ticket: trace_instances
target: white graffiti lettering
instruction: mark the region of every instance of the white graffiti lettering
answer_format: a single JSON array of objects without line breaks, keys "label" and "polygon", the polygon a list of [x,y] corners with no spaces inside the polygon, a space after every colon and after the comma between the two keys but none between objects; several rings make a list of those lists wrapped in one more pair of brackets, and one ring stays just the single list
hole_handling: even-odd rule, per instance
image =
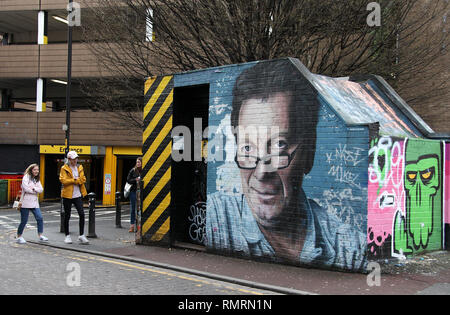
[{"label": "white graffiti lettering", "polygon": [[362,157],[361,153],[365,150],[360,148],[355,147],[353,151],[347,150],[347,146],[346,144],[342,146],[342,144],[339,144],[339,148],[336,148],[335,153],[326,153],[327,159],[327,163],[329,164],[340,163],[344,163],[345,165],[356,166],[362,162]]},{"label": "white graffiti lettering", "polygon": [[362,152],[365,150],[356,147],[351,150],[348,149],[346,144],[338,144],[338,147],[336,148],[334,153],[326,153],[327,162],[330,167],[328,174],[334,177],[336,182],[344,183],[348,184],[355,188],[361,188],[361,184],[357,182],[359,175],[347,169],[346,166],[355,167],[359,165],[363,160]]},{"label": "white graffiti lettering", "polygon": [[[392,184],[395,188],[399,188],[402,184],[402,168],[396,166],[401,166],[403,162],[403,153],[399,142],[392,143],[392,139],[389,137],[381,137],[377,145],[372,147],[369,151],[369,156],[373,154],[373,163],[369,165],[369,181],[372,183],[379,183],[381,187],[386,183],[392,180]],[[384,165],[380,165],[380,157],[383,157]],[[397,174],[394,173],[393,169],[396,169]]]},{"label": "white graffiti lettering", "polygon": [[352,206],[355,202],[359,203],[363,201],[363,197],[358,196],[354,196],[351,188],[347,188],[340,191],[326,190],[323,193],[323,198],[319,203],[328,213],[337,217],[344,223],[354,226],[362,231],[363,227],[363,222],[364,222],[362,214],[357,212]]},{"label": "white graffiti lettering", "polygon": [[188,218],[189,221],[192,222],[189,229],[189,233],[190,239],[194,241],[202,244],[205,242],[206,226],[206,202],[198,202],[190,207],[190,215]]},{"label": "white graffiti lettering", "polygon": [[346,183],[354,187],[361,188],[361,184],[356,182],[359,176],[359,175],[346,170],[341,166],[340,165],[338,166],[331,166],[328,175],[334,176],[337,182]]}]

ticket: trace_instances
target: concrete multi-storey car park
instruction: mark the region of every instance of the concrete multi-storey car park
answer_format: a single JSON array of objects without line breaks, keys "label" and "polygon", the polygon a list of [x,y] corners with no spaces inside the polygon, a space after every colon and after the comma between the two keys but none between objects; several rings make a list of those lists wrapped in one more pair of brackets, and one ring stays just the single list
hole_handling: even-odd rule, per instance
[{"label": "concrete multi-storey car park", "polygon": [[[22,173],[28,164],[39,162],[41,166],[41,179],[45,187],[42,199],[58,199],[60,186],[56,175],[63,159],[63,153],[60,149],[65,143],[65,133],[62,128],[65,123],[65,104],[67,69],[67,24],[60,21],[67,17],[67,0],[0,0],[0,77],[1,103],[0,152],[1,158],[0,173],[7,174]],[[71,131],[70,145],[77,149],[87,171],[89,190],[95,192],[99,201],[108,206],[115,203],[115,192],[123,187],[124,176],[134,164],[134,159],[141,154],[141,131],[119,127],[107,113],[93,112],[88,110],[86,100],[80,91],[79,79],[94,78],[108,75],[107,71],[99,66],[95,57],[85,44],[81,43],[81,30],[73,26],[72,64]],[[43,40],[39,38],[39,16],[44,18]],[[83,4],[80,1],[83,15]]]}]

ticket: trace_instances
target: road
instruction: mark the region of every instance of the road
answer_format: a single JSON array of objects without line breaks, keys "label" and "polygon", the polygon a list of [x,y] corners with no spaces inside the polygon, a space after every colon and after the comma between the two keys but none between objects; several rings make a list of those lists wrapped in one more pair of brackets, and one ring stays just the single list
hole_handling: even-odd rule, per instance
[{"label": "road", "polygon": [[[71,222],[73,245],[65,246],[63,234],[59,233],[60,218],[57,204],[42,208],[45,223],[44,231],[49,238],[51,247],[30,243],[37,240],[35,219],[31,216],[24,237],[30,242],[24,246],[15,243],[14,238],[19,221],[19,215],[16,211],[0,209],[0,294],[122,294],[187,295],[195,296],[210,295],[271,294],[275,291],[290,294],[314,293],[327,294],[450,294],[450,251],[441,251],[428,253],[397,262],[384,261],[382,266],[379,285],[369,286],[368,280],[377,279],[373,275],[342,273],[334,271],[307,269],[288,266],[262,264],[246,261],[236,261],[230,258],[185,251],[175,248],[171,251],[159,250],[156,246],[140,247],[134,245],[134,234],[128,233],[129,217],[127,208],[122,213],[122,229],[115,228],[115,213],[114,209],[101,208],[96,211],[97,232],[98,238],[94,238],[89,246],[80,245],[76,240],[78,220],[75,210]],[[292,293],[279,288],[287,289],[291,288],[298,293]],[[188,261],[184,265],[181,260]],[[256,284],[269,284],[263,286]]]},{"label": "road", "polygon": [[[0,214],[0,292],[13,295],[18,294],[73,295],[84,294],[93,295],[97,294],[108,295],[112,294],[129,295],[253,295],[275,294],[276,293],[219,281],[161,268],[88,254],[29,243],[23,245],[15,243],[15,235],[18,222],[18,213],[3,210]],[[58,221],[52,213],[43,211],[44,218],[48,221]],[[34,219],[30,213],[29,225],[26,229],[33,229]],[[111,220],[114,214],[110,214]]]}]

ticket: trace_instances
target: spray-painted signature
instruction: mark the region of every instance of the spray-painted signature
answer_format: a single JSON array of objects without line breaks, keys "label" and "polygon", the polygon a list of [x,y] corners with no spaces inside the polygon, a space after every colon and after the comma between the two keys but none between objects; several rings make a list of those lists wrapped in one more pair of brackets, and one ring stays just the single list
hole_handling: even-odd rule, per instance
[{"label": "spray-painted signature", "polygon": [[206,226],[206,202],[198,202],[190,207],[190,215],[188,218],[189,221],[192,222],[189,229],[189,235],[192,240],[199,243],[204,244],[205,240]]}]

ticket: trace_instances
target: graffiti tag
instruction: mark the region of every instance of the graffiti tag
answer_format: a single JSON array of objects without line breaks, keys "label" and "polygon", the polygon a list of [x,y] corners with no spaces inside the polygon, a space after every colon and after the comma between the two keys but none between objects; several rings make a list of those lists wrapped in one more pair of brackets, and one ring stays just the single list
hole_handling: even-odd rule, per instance
[{"label": "graffiti tag", "polygon": [[331,166],[327,174],[334,177],[336,182],[345,183],[351,185],[352,187],[361,188],[361,184],[357,182],[359,175],[352,172],[346,169],[345,166],[355,167],[360,164],[363,160],[362,152],[365,150],[356,147],[352,150],[347,149],[347,145],[339,144],[334,153],[326,153],[327,163]]},{"label": "graffiti tag", "polygon": [[326,209],[328,213],[334,215],[339,218],[342,222],[350,225],[355,226],[360,230],[364,229],[363,228],[363,222],[364,222],[362,214],[358,213],[354,209],[352,205],[354,202],[358,202],[363,200],[363,198],[359,196],[354,196],[352,189],[348,188],[340,191],[327,190],[323,192],[323,199],[320,203],[321,206]]},{"label": "graffiti tag", "polygon": [[191,223],[189,230],[189,235],[192,240],[199,243],[204,244],[205,240],[206,228],[206,202],[198,202],[190,207],[190,215],[188,219]]},{"label": "graffiti tag", "polygon": [[336,163],[343,163],[346,165],[356,166],[362,162],[363,161],[362,156],[362,152],[364,152],[364,149],[359,148],[355,147],[353,151],[347,149],[347,145],[346,144],[342,146],[342,144],[339,144],[339,148],[336,148],[335,153],[326,153],[327,159],[327,163],[330,164],[338,162]]}]

